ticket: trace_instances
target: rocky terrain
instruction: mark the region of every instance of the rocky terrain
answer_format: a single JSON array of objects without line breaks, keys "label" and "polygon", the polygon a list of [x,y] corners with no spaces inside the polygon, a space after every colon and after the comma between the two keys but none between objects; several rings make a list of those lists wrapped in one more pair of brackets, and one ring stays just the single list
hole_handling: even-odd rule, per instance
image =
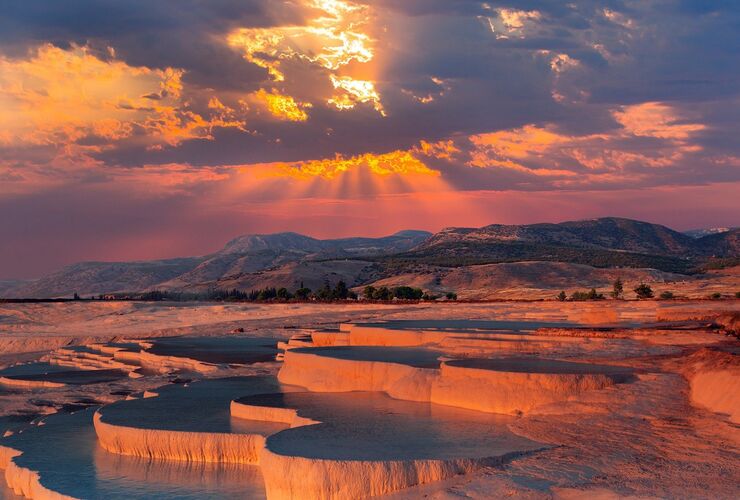
[{"label": "rocky terrain", "polygon": [[33,304],[0,304],[0,443],[0,498],[191,498],[339,499],[372,496],[439,499],[508,497],[537,499],[618,498],[735,498],[740,482],[737,385],[740,375],[737,337],[738,301],[621,301],[582,303],[392,304],[190,304],[101,301]]}]

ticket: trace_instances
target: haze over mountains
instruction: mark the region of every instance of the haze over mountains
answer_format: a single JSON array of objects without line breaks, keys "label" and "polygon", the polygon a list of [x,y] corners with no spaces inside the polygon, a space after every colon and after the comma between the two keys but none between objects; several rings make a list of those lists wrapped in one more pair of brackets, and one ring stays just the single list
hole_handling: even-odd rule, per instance
[{"label": "haze over mountains", "polygon": [[740,255],[740,230],[710,231],[705,236],[684,234],[660,225],[620,218],[604,218],[555,224],[493,225],[478,228],[448,228],[434,234],[423,231],[403,231],[381,238],[347,238],[322,240],[294,233],[247,235],[233,239],[217,252],[206,256],[135,262],[85,262],[71,265],[40,279],[21,283],[0,282],[0,297],[42,298],[115,293],[132,293],[150,290],[199,291],[234,288],[248,290],[275,286],[296,290],[301,284],[313,289],[342,280],[352,286],[371,284],[407,284],[433,291],[452,289],[458,291],[483,290],[487,287],[526,286],[595,286],[614,278],[614,268],[621,268],[618,273],[640,279],[664,280],[679,279],[710,259],[737,259]]}]

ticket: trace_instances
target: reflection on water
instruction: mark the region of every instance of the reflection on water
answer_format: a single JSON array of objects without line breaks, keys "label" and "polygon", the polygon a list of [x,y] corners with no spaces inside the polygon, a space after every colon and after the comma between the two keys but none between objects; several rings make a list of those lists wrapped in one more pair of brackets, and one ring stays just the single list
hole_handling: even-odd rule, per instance
[{"label": "reflection on water", "polygon": [[109,489],[125,492],[127,496],[135,498],[138,493],[144,496],[156,494],[161,499],[163,494],[173,498],[191,499],[210,498],[265,498],[263,481],[260,469],[255,465],[198,463],[145,459],[108,453],[100,447],[94,449],[94,462],[98,481],[106,484]]},{"label": "reflection on water", "polygon": [[539,449],[542,445],[513,434],[508,428],[514,417],[486,413],[427,403],[397,400],[378,392],[320,393],[296,392],[292,393],[250,396],[239,400],[245,403],[264,406],[295,408],[302,416],[322,422],[321,424],[288,429],[269,437],[267,443],[269,448],[279,454],[338,460],[383,460],[481,458],[493,457],[512,452]]},{"label": "reflection on water", "polygon": [[184,357],[204,362],[219,364],[248,364],[275,360],[275,356],[278,352],[276,345],[280,339],[271,337],[263,337],[232,336],[228,337],[181,337],[159,338],[149,340],[153,345],[147,351],[156,355]]},{"label": "reflection on water", "polygon": [[286,425],[267,422],[247,425],[237,419],[232,419],[230,413],[230,401],[245,395],[275,392],[284,389],[273,376],[249,376],[198,381],[187,385],[170,385],[157,389],[158,397],[126,401],[120,401],[107,406],[102,410],[103,421],[111,424],[152,429],[199,432],[252,433],[267,434],[281,430]]},{"label": "reflection on water", "polygon": [[34,362],[12,366],[0,371],[0,376],[15,379],[35,381],[45,381],[63,383],[76,385],[80,385],[114,381],[127,376],[127,373],[122,371],[113,369],[95,370],[78,370],[73,368],[60,366],[44,362]]},{"label": "reflection on water", "polygon": [[443,353],[429,349],[413,347],[362,346],[332,346],[328,347],[297,348],[292,351],[299,353],[306,353],[338,359],[365,361],[375,361],[402,364],[419,368],[438,368],[440,364],[439,358]]},{"label": "reflection on water", "polygon": [[181,462],[140,459],[110,454],[99,447],[92,423],[93,409],[67,415],[55,415],[46,419],[45,425],[32,428],[0,441],[4,445],[21,450],[24,454],[14,459],[19,466],[38,471],[44,486],[55,491],[78,498],[139,499],[265,498],[264,487],[259,469],[255,466],[243,465],[193,464]]}]

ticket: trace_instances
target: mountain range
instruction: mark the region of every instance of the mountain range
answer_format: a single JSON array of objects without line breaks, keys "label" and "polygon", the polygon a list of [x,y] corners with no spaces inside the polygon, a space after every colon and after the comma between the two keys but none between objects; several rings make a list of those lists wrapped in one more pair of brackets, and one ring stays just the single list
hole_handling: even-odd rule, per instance
[{"label": "mountain range", "polygon": [[622,218],[603,218],[554,224],[492,225],[479,228],[447,228],[435,233],[409,230],[378,238],[318,239],[295,233],[260,234],[240,236],[230,241],[221,249],[206,256],[131,262],[84,262],[71,265],[40,279],[16,283],[0,281],[0,296],[30,298],[66,297],[78,292],[82,296],[115,293],[133,293],[152,290],[199,291],[214,289],[256,289],[270,286],[296,289],[302,285],[313,289],[342,280],[352,286],[371,284],[415,284],[431,291],[454,287],[504,286],[508,283],[535,283],[550,279],[553,285],[599,283],[612,278],[614,268],[625,269],[622,273],[654,279],[677,279],[693,272],[702,264],[719,259],[732,265],[740,256],[740,230],[708,231],[706,235],[687,235],[660,225]]}]

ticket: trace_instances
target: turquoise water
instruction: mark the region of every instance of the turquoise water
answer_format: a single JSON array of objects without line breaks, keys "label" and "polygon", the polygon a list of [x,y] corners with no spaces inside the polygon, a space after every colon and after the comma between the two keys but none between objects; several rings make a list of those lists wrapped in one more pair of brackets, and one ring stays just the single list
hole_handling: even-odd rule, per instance
[{"label": "turquoise water", "polygon": [[12,366],[0,371],[0,376],[7,377],[13,379],[39,381],[46,381],[78,385],[90,384],[114,381],[129,376],[125,371],[111,369],[101,370],[76,370],[72,368],[55,365],[44,362],[35,362]]},{"label": "turquoise water", "polygon": [[[18,465],[39,471],[43,485],[55,491],[80,498],[139,499],[264,498],[265,494],[260,469],[255,466],[231,464],[202,464],[128,457],[109,453],[98,446],[92,420],[95,408],[66,415],[59,414],[45,418],[45,425],[28,427],[22,432],[1,440],[0,444],[20,450],[24,454],[15,459]],[[200,432],[259,433],[266,435],[286,429],[286,424],[232,419],[229,410],[231,400],[241,396],[283,390],[275,377],[255,376],[198,381],[187,385],[170,385],[157,389],[158,397],[116,402],[102,409],[104,421],[116,424],[145,428]]]},{"label": "turquoise water", "polygon": [[451,360],[446,363],[450,366],[494,371],[543,374],[595,374],[618,375],[627,375],[633,372],[631,368],[612,365],[594,364],[537,358],[480,359],[471,358],[467,359]]},{"label": "turquoise water", "polygon": [[440,364],[438,359],[443,353],[429,349],[410,347],[352,346],[338,346],[332,347],[298,348],[293,350],[294,352],[311,354],[339,359],[363,361],[380,361],[390,363],[402,364],[419,368],[438,368]]},{"label": "turquoise water", "polygon": [[319,424],[288,429],[268,437],[267,444],[269,449],[279,454],[334,460],[400,460],[423,459],[477,458],[498,457],[509,453],[539,449],[544,445],[516,435],[508,430],[508,424],[514,421],[514,417],[484,413],[428,403],[414,402],[393,399],[382,393],[372,392],[324,393],[297,392],[293,393],[250,396],[239,400],[247,404],[298,409],[299,415],[323,422]]},{"label": "turquoise water", "polygon": [[160,395],[156,397],[117,402],[102,408],[103,421],[112,424],[151,429],[197,432],[256,433],[268,434],[285,428],[285,424],[253,422],[250,426],[244,420],[230,418],[230,400],[249,395],[268,393],[282,390],[275,376],[255,376],[253,377],[238,377],[198,381],[187,385],[170,385],[154,390]]},{"label": "turquoise water", "polygon": [[249,364],[258,362],[273,361],[278,351],[276,347],[277,343],[280,339],[271,337],[254,337],[240,336],[218,337],[178,337],[146,339],[154,345],[147,351],[158,355],[183,357],[216,364]]},{"label": "turquoise water", "polygon": [[259,467],[246,465],[194,464],[172,461],[149,460],[111,454],[99,447],[92,423],[94,408],[73,414],[52,416],[47,418],[44,425],[31,428],[13,436],[0,440],[0,444],[21,450],[24,454],[14,459],[18,465],[39,471],[43,486],[61,493],[83,499],[198,499],[265,498],[264,487]]}]

